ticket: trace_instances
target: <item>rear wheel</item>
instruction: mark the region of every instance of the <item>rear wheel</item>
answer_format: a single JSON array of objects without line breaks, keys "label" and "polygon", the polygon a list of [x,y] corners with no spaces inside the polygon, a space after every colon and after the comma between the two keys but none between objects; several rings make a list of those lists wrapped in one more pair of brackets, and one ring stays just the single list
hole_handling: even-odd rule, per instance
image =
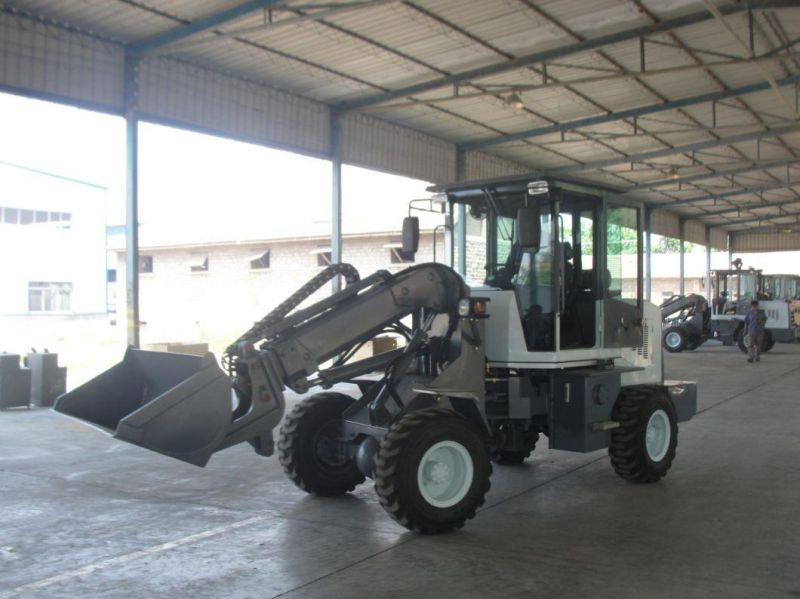
[{"label": "rear wheel", "polygon": [[765,331],[764,340],[764,344],[762,350],[764,352],[769,352],[773,348],[775,344],[775,340],[770,331]]},{"label": "rear wheel", "polygon": [[684,330],[679,327],[676,327],[665,330],[662,336],[663,345],[666,350],[671,353],[681,352],[686,346],[687,337]]},{"label": "rear wheel", "polygon": [[366,479],[353,460],[348,458],[341,439],[342,423],[341,415],[355,400],[343,393],[326,392],[313,395],[298,403],[286,418],[281,428],[278,445],[280,462],[287,476],[300,488],[311,494],[323,496],[335,496],[351,491]]},{"label": "rear wheel", "polygon": [[645,483],[656,482],[666,475],[675,457],[678,431],[675,409],[671,401],[659,387],[639,386],[624,388],[614,407],[612,418],[620,423],[620,427],[612,430],[609,451],[613,468],[619,476],[632,482]]},{"label": "rear wheel", "polygon": [[[775,343],[774,338],[770,331],[765,331],[763,335],[760,350],[763,353],[770,351],[773,347]],[[748,353],[749,335],[745,335],[742,330],[739,335],[737,340],[737,344],[740,350],[744,353]]]},{"label": "rear wheel", "polygon": [[539,433],[528,433],[525,439],[525,448],[520,450],[494,449],[491,453],[491,460],[497,464],[504,465],[520,465],[529,457],[534,450],[539,437]]},{"label": "rear wheel", "polygon": [[491,467],[486,446],[478,431],[466,419],[452,411],[440,408],[429,408],[412,411],[401,417],[390,429],[380,446],[375,463],[375,488],[381,504],[391,517],[408,529],[424,533],[437,533],[446,532],[462,527],[467,519],[472,518],[483,502],[490,485]]}]

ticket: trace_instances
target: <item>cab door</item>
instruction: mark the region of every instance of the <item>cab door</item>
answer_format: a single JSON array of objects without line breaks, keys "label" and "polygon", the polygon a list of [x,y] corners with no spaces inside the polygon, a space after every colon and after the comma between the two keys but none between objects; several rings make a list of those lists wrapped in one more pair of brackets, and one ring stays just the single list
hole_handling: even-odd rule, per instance
[{"label": "cab door", "polygon": [[601,274],[604,286],[603,310],[604,314],[604,347],[636,347],[642,343],[643,281],[642,215],[640,207],[627,205],[610,200],[605,203],[604,252],[604,268]]}]

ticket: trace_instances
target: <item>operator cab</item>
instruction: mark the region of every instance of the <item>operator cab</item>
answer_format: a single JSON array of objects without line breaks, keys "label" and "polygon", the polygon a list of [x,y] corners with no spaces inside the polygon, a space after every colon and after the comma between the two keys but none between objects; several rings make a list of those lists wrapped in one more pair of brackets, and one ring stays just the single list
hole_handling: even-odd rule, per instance
[{"label": "operator cab", "polygon": [[487,358],[492,362],[529,367],[563,367],[564,363],[594,365],[598,360],[618,357],[620,347],[638,347],[642,341],[642,211],[639,205],[623,201],[614,191],[554,179],[526,178],[483,184],[479,182],[433,189],[446,194],[453,224],[452,251],[454,266],[472,288],[472,295],[489,298],[488,314],[497,321],[491,330],[509,331],[509,335],[495,339],[487,333]]},{"label": "operator cab", "polygon": [[768,290],[764,287],[763,278],[760,270],[749,269],[749,270],[737,269],[733,270],[718,270],[712,271],[712,295],[714,299],[712,307],[715,315],[727,315],[744,314],[749,310],[750,302],[754,300],[770,300],[771,296]]}]

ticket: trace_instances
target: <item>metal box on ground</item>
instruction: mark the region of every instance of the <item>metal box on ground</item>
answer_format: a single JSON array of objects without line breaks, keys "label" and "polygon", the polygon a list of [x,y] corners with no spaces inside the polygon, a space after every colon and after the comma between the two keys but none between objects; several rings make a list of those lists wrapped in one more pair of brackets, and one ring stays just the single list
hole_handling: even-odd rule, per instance
[{"label": "metal box on ground", "polygon": [[32,405],[40,407],[51,407],[58,396],[66,392],[66,380],[67,368],[58,366],[58,354],[33,352],[26,355],[25,364],[30,370],[30,401]]},{"label": "metal box on ground", "polygon": [[4,353],[0,355],[0,409],[16,407],[30,407],[31,372],[29,369],[20,367],[20,355]]}]

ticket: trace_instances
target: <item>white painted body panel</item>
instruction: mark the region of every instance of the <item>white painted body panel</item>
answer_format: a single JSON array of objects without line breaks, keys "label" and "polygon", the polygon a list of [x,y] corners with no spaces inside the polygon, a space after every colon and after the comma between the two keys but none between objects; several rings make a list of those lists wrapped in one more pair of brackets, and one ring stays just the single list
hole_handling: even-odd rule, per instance
[{"label": "white painted body panel", "polygon": [[[604,348],[602,326],[597,326],[595,347],[548,352],[544,351],[528,352],[515,291],[484,287],[471,289],[472,297],[484,297],[488,299],[487,309],[488,319],[485,331],[485,347],[487,360],[490,367],[528,369],[560,369],[593,366],[600,360],[612,359],[617,366],[645,368],[639,371],[622,374],[623,384],[660,383],[662,379],[660,338],[661,330],[659,308],[649,302],[644,304],[644,327],[647,332],[643,346],[635,348]],[[598,301],[595,305],[596,323],[603,323],[602,302]],[[560,314],[556,314],[556,331],[558,331]]]}]

